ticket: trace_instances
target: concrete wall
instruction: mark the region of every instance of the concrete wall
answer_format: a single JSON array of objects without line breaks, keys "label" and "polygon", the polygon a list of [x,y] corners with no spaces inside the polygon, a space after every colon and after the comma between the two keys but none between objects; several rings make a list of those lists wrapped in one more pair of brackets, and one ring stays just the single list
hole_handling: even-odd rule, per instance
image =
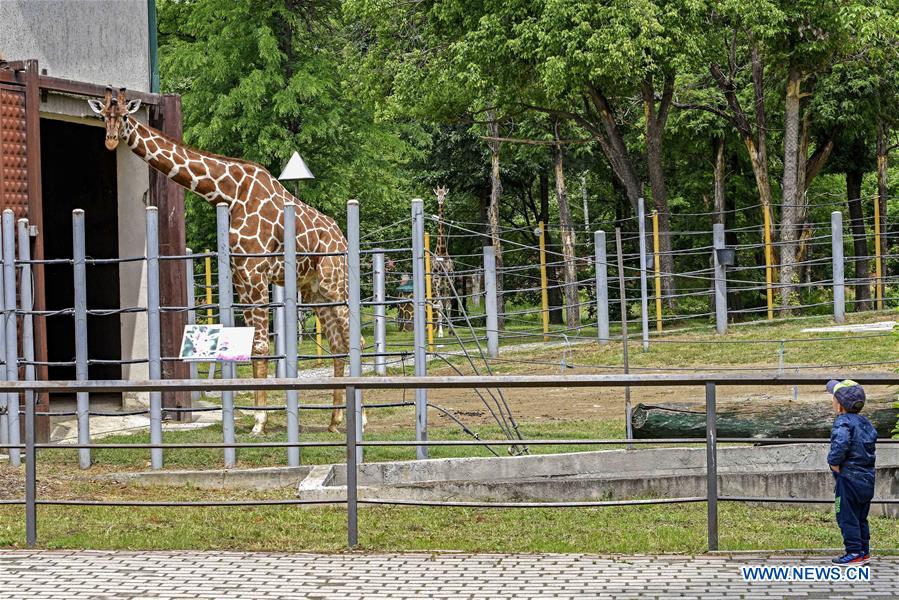
[{"label": "concrete wall", "polygon": [[142,91],[149,91],[148,11],[146,0],[1,0],[0,5],[0,55],[7,60],[37,59],[41,68],[51,76]]}]

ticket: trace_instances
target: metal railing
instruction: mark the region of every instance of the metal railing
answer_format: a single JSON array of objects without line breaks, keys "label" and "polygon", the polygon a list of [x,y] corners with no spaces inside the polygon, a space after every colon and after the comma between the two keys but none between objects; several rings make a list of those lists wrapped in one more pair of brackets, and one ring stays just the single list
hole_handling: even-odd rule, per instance
[{"label": "metal railing", "polygon": [[[0,393],[25,394],[25,444],[6,444],[0,447],[25,450],[25,499],[0,501],[0,505],[25,505],[26,542],[29,547],[37,544],[37,505],[117,506],[219,506],[347,504],[347,538],[349,547],[358,546],[358,505],[363,504],[381,504],[411,506],[455,506],[495,508],[603,507],[707,502],[708,550],[718,550],[718,501],[758,502],[823,503],[831,500],[818,498],[776,498],[721,495],[718,490],[717,469],[717,448],[719,443],[829,443],[830,439],[804,438],[718,438],[716,432],[716,386],[777,385],[821,385],[831,374],[784,375],[773,373],[741,374],[712,372],[701,374],[527,376],[361,377],[309,379],[268,379],[125,381],[44,381],[0,382]],[[701,438],[652,439],[500,440],[440,440],[378,441],[364,440],[356,425],[361,420],[361,391],[368,389],[411,389],[542,388],[557,387],[704,386],[706,398],[706,425],[707,485],[706,496],[572,502],[483,502],[399,500],[359,498],[357,474],[362,448],[382,446],[424,447],[437,446],[511,445],[581,445],[701,443]],[[36,487],[37,449],[123,448],[156,450],[164,448],[219,448],[230,450],[261,447],[301,448],[306,447],[346,447],[346,498],[334,500],[305,500],[301,499],[214,501],[127,501],[38,499]],[[43,392],[98,393],[181,391],[327,390],[346,389],[346,398],[355,400],[346,417],[346,436],[344,441],[236,442],[225,443],[77,444],[35,443],[35,394]],[[860,383],[870,385],[899,385],[899,375],[860,375],[853,378]],[[875,498],[872,503],[899,504],[899,498]],[[899,443],[899,438],[877,443]]]}]

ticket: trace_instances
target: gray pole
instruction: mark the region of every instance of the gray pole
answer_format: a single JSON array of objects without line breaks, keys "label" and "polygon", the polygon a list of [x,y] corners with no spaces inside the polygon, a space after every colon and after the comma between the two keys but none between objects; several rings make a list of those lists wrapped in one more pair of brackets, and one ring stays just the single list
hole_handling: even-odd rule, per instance
[{"label": "gray pole", "polygon": [[[217,203],[216,208],[217,238],[217,260],[220,324],[224,327],[233,327],[232,304],[233,300],[229,238],[229,232],[230,224],[228,203]],[[225,444],[235,444],[234,408],[234,392],[230,390],[222,391],[222,416],[223,438]],[[236,448],[224,448],[224,464],[226,468],[234,467],[236,463]],[[223,361],[221,365],[222,379],[234,379],[234,363],[230,361]]]},{"label": "gray pole", "polygon": [[[362,377],[362,352],[361,343],[362,339],[360,243],[360,227],[359,204],[357,200],[348,200],[347,205],[347,233],[348,251],[347,256],[349,323],[349,372],[351,377]],[[354,390],[353,396],[346,397],[347,413],[354,412],[353,420],[347,419],[347,428],[349,432],[351,423],[355,431],[356,441],[362,441],[362,399],[361,390]],[[362,446],[358,446],[356,453],[356,462],[362,462],[363,458]]]},{"label": "gray pole", "polygon": [[34,422],[35,418],[35,393],[29,389],[25,394],[25,458],[26,462],[25,475],[25,508],[26,546],[31,547],[36,546],[37,536],[36,493],[36,458]]},{"label": "gray pole", "polygon": [[845,295],[844,272],[843,239],[843,234],[842,213],[838,211],[831,212],[832,238],[833,287],[834,306],[833,308],[834,316],[834,320],[838,323],[843,323],[845,320]]},{"label": "gray pole", "polygon": [[20,304],[23,312],[22,321],[22,336],[23,356],[26,362],[25,369],[25,381],[35,381],[34,348],[33,318],[33,292],[32,267],[30,263],[30,239],[27,219],[18,219],[18,252],[19,260],[22,261],[21,270]]},{"label": "gray pole", "polygon": [[[161,380],[161,334],[160,311],[159,268],[158,213],[157,206],[148,206],[146,211],[147,303],[149,376],[150,380]],[[150,406],[150,444],[162,444],[162,405],[161,392],[157,390],[149,392]],[[163,453],[161,448],[151,448],[151,469],[161,469],[163,465]]]},{"label": "gray pole", "polygon": [[714,551],[718,549],[718,520],[717,501],[718,497],[717,480],[716,413],[716,387],[714,383],[706,383],[707,448],[707,515],[708,551]]},{"label": "gray pole", "polygon": [[639,255],[640,263],[641,310],[642,320],[642,332],[643,350],[648,352],[649,346],[649,328],[648,299],[647,276],[647,257],[645,223],[645,202],[643,198],[638,198]]},{"label": "gray pole", "polygon": [[713,252],[715,283],[714,281],[715,301],[716,329],[718,334],[723,335],[727,329],[727,301],[726,270],[725,266],[720,263],[717,250],[725,248],[725,235],[724,224],[716,224],[713,225]]},{"label": "gray pole", "polygon": [[[623,248],[620,228],[616,227],[615,231],[620,301],[622,338],[623,362],[624,375],[629,373],[628,338],[628,327],[627,304],[623,260]],[[626,428],[626,439],[629,441],[633,439],[632,423],[631,416],[632,410],[631,403],[630,386],[625,386],[625,406]],[[628,448],[632,447],[631,443]]]},{"label": "gray pole", "polygon": [[[194,258],[188,258],[185,260],[186,278],[187,320],[188,325],[196,325],[196,304],[195,293]],[[190,379],[198,379],[198,364],[193,361],[188,362],[189,372]],[[200,398],[200,391],[191,391],[191,401],[196,403]],[[186,254],[190,255],[194,253],[190,248],[186,248]]]},{"label": "gray pole", "polygon": [[[355,435],[356,425],[356,415],[354,410],[347,410],[346,417],[346,489],[347,511],[347,535],[349,548],[355,548],[358,544],[358,511],[357,464],[357,439]],[[356,398],[356,388],[349,385],[346,389],[346,398]]]},{"label": "gray pole", "polygon": [[492,358],[498,357],[499,352],[498,319],[496,281],[495,247],[491,246],[483,246],[484,263],[485,301],[486,321],[488,354]]},{"label": "gray pole", "polygon": [[386,307],[383,303],[386,299],[386,283],[385,254],[377,248],[372,256],[373,262],[373,279],[374,319],[374,334],[375,370],[377,375],[383,376],[387,374],[386,347]]},{"label": "gray pole", "polygon": [[[11,209],[5,209],[2,215],[2,243],[3,259],[5,320],[5,357],[7,381],[18,381],[18,337],[16,308],[17,304],[16,295],[16,274],[15,253],[16,223],[14,214]],[[8,409],[8,424],[9,430],[8,439],[10,444],[20,444],[19,411],[19,396],[16,392],[8,395],[7,405]],[[14,467],[20,466],[20,450],[16,448],[9,448],[9,464]]]},{"label": "gray pole", "polygon": [[600,344],[606,346],[609,342],[609,318],[608,295],[608,276],[605,231],[594,231],[595,268],[598,338]]},{"label": "gray pole", "polygon": [[276,360],[276,376],[283,379],[286,375],[286,351],[284,329],[285,325],[284,312],[284,286],[272,285],[272,300],[273,304],[278,305],[273,310],[273,326],[275,346],[275,354],[284,358],[280,358]]},{"label": "gray pole", "polygon": [[[5,409],[0,411],[0,444],[5,444],[9,443],[9,426],[8,419],[9,407],[13,406],[12,394],[0,394],[0,405]],[[5,331],[0,336],[0,357],[4,362],[4,366],[0,371],[0,380],[6,380],[5,355]],[[5,311],[3,277],[0,275],[0,315]],[[2,247],[0,247],[0,262],[2,262]]]},{"label": "gray pole", "polygon": [[[297,282],[296,233],[296,204],[285,203],[283,212],[284,248],[284,287],[282,291],[284,306],[282,314],[283,330],[284,373],[287,378],[296,378],[298,373],[297,356]],[[286,413],[288,442],[293,443],[299,442],[299,414],[297,390],[286,390]],[[288,466],[300,466],[300,447],[289,447],[287,450]]]},{"label": "gray pole", "polygon": [[[424,231],[423,200],[419,199],[412,199],[412,206],[413,302],[414,358],[414,371],[416,376],[425,376],[426,371],[425,298]],[[427,389],[415,388],[416,436],[416,441],[427,441]],[[428,446],[416,446],[416,459],[428,459]]]},{"label": "gray pole", "polygon": [[[75,368],[77,381],[86,381],[88,377],[88,346],[85,249],[85,217],[83,209],[75,209],[72,213],[73,239],[74,326],[75,330]],[[76,395],[76,410],[78,426],[78,444],[90,444],[89,415],[89,393],[79,391]],[[89,448],[79,448],[79,466],[83,469],[89,468],[91,463],[91,452]]]}]

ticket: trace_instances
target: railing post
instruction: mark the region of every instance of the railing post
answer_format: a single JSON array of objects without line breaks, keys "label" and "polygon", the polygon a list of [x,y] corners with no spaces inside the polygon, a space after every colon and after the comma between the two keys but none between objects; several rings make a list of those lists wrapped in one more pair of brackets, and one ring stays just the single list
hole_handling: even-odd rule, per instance
[{"label": "railing post", "polygon": [[35,393],[28,389],[25,393],[25,459],[26,463],[25,474],[25,509],[26,543],[27,547],[35,547],[37,539],[36,494],[36,459],[35,436]]},{"label": "railing post", "polygon": [[[412,202],[413,304],[414,370],[415,376],[425,376],[427,371],[425,319],[425,279],[426,275],[424,263],[424,226],[423,203],[422,199],[413,199]],[[416,441],[427,441],[428,437],[427,428],[427,390],[423,388],[415,388]],[[416,459],[428,459],[428,446],[416,446]]]},{"label": "railing post", "polygon": [[275,306],[273,310],[273,331],[275,347],[275,354],[281,357],[276,360],[276,376],[279,378],[284,378],[286,373],[285,364],[286,350],[285,352],[284,315],[284,286],[272,285],[272,289],[271,294],[272,302]]},{"label": "railing post", "polygon": [[[349,369],[351,377],[362,377],[361,285],[359,204],[357,200],[348,200],[347,205],[347,245],[349,325]],[[346,396],[346,411],[348,416],[352,411],[354,417],[351,424],[347,418],[347,429],[352,423],[356,441],[362,441],[362,403],[361,390],[354,390],[353,396]],[[356,462],[362,462],[363,458],[362,446],[358,446],[356,453]]]},{"label": "railing post", "polygon": [[833,312],[835,322],[842,323],[845,321],[845,294],[844,271],[843,240],[843,234],[842,213],[834,210],[831,214],[832,241],[833,296],[834,300]]},{"label": "railing post", "polygon": [[[538,225],[539,233],[538,237],[539,243],[540,276],[541,288],[541,305],[542,309],[541,313],[543,330],[544,337],[544,341],[549,341],[549,313],[548,290],[548,280],[546,254],[546,246],[545,242],[546,236],[544,221],[540,220]],[[495,280],[495,270],[494,272],[494,282]]]},{"label": "railing post", "polygon": [[[8,419],[9,407],[13,405],[12,394],[0,394],[0,407],[4,408],[0,412],[0,444],[9,444],[9,426]],[[0,368],[0,380],[5,380],[6,376],[5,359],[6,361],[5,331],[0,332],[0,357],[3,361],[3,368]],[[5,310],[3,277],[1,273],[0,275],[0,314],[4,314]],[[0,247],[0,263],[2,263],[2,247]],[[2,264],[0,264],[0,274],[2,271]]]},{"label": "railing post", "polygon": [[499,354],[499,341],[497,295],[496,278],[496,267],[495,248],[492,246],[483,246],[484,264],[485,299],[486,321],[486,327],[488,354],[491,358],[497,358]]},{"label": "railing post", "polygon": [[428,232],[424,232],[424,243],[425,303],[427,347],[429,353],[435,352],[434,337],[434,321],[433,298],[433,275],[431,262],[430,243],[430,237]]},{"label": "railing post", "polygon": [[716,383],[709,382],[705,385],[706,391],[707,443],[707,515],[708,551],[714,551],[718,549],[718,517],[717,502],[718,498],[717,477],[716,405]]},{"label": "railing post", "polygon": [[647,271],[647,252],[646,243],[645,202],[643,198],[638,198],[638,217],[640,276],[641,298],[642,336],[643,351],[648,351],[649,347],[649,329]]},{"label": "railing post", "polygon": [[[346,421],[346,489],[347,513],[347,531],[348,547],[352,549],[358,545],[358,499],[357,476],[357,439],[355,433],[356,413],[352,410],[347,410]],[[349,385],[346,389],[346,399],[356,398],[356,388]]]},{"label": "railing post", "polygon": [[376,375],[385,376],[387,372],[386,347],[386,307],[384,303],[386,299],[386,282],[385,253],[380,249],[376,249],[372,256],[373,261],[374,339],[374,349],[375,355],[374,360]]},{"label": "railing post", "polygon": [[714,270],[715,311],[716,319],[716,330],[719,335],[725,334],[727,329],[727,300],[726,271],[725,266],[720,263],[717,251],[725,249],[725,235],[724,224],[713,224],[713,248]]},{"label": "railing post", "polygon": [[[195,325],[197,321],[196,314],[195,280],[194,269],[194,259],[189,256],[185,261],[186,301],[187,299],[187,325]],[[189,373],[190,379],[198,379],[198,364],[194,361],[188,361]],[[198,401],[201,395],[200,392],[195,390],[190,393],[192,403]],[[193,255],[192,249],[186,247],[185,251],[187,255]]]},{"label": "railing post", "polygon": [[654,283],[655,304],[656,314],[656,323],[657,333],[661,334],[663,330],[662,301],[661,273],[660,266],[660,250],[659,227],[658,210],[653,210],[651,216],[652,221],[653,245]]},{"label": "railing post", "polygon": [[[628,329],[628,312],[625,281],[623,259],[623,247],[620,228],[616,227],[615,231],[620,303],[620,314],[622,337],[623,369],[624,374],[629,374],[629,363],[628,344],[629,340]],[[633,439],[631,393],[629,384],[625,389],[625,414],[626,438],[629,442]],[[632,449],[634,444],[628,444],[628,449]]]},{"label": "railing post", "polygon": [[[283,364],[285,377],[295,379],[298,373],[297,355],[297,269],[296,246],[296,205],[292,203],[285,203],[283,212],[284,250],[284,287],[282,291],[284,305],[283,310],[283,341],[282,346],[285,357]],[[298,390],[290,389],[285,393],[286,401],[287,438],[290,443],[299,442],[300,423],[298,401]],[[299,466],[301,459],[301,450],[299,446],[287,448],[288,466]]]},{"label": "railing post", "polygon": [[[230,248],[230,226],[229,207],[227,203],[218,203],[216,207],[217,241],[217,259],[219,306],[219,322],[224,327],[233,327],[233,322],[232,303],[233,305]],[[230,390],[222,390],[222,416],[223,438],[224,443],[231,444],[235,443],[234,411],[234,392]],[[224,448],[224,464],[226,468],[234,467],[236,463],[236,448]],[[223,379],[234,379],[234,363],[229,361],[222,361],[221,370]]]},{"label": "railing post", "polygon": [[[20,289],[20,303],[22,311],[22,340],[23,356],[25,360],[25,381],[35,381],[33,317],[32,267],[30,263],[30,239],[27,219],[18,219],[18,255],[21,262]],[[33,538],[35,529],[33,524],[34,514],[29,512],[28,500],[29,480],[31,475],[32,492],[35,488],[34,471],[28,471],[34,468],[34,429],[35,425],[34,416],[36,397],[33,392],[25,392],[25,427],[26,449],[25,453],[26,467],[26,541],[31,538],[34,546]],[[29,434],[31,438],[31,449],[29,453]],[[29,519],[33,521],[29,528]],[[34,506],[33,500],[31,506],[32,510]],[[29,538],[30,531],[33,537]],[[29,404],[31,412],[29,417]]]},{"label": "railing post", "polygon": [[[88,344],[86,285],[85,229],[85,217],[83,209],[75,209],[72,213],[73,239],[74,324],[75,334],[75,368],[77,381],[86,381],[88,377]],[[79,391],[76,395],[76,410],[78,426],[78,444],[90,444],[89,415],[89,393]],[[79,448],[79,465],[81,469],[89,469],[91,462],[91,450],[87,448]]]},{"label": "railing post", "polygon": [[[154,206],[147,206],[146,214],[147,298],[149,376],[150,380],[161,381],[160,315],[158,209]],[[149,393],[150,405],[150,444],[162,444],[162,412],[161,391],[155,390]],[[151,469],[161,469],[163,465],[163,452],[161,448],[151,448]]]},{"label": "railing post", "polygon": [[[4,313],[5,347],[6,377],[7,381],[18,381],[18,347],[16,281],[15,248],[16,228],[14,212],[10,209],[5,209],[2,216],[2,245],[4,289],[4,304],[6,309]],[[19,409],[19,393],[10,393],[7,401],[8,415],[8,440],[11,445],[16,445],[20,443]],[[14,467],[20,466],[21,460],[21,454],[19,448],[9,448],[9,464]]]},{"label": "railing post", "polygon": [[596,291],[597,331],[599,343],[606,346],[609,342],[609,317],[608,294],[608,274],[605,232],[601,231],[594,231],[595,268]]}]

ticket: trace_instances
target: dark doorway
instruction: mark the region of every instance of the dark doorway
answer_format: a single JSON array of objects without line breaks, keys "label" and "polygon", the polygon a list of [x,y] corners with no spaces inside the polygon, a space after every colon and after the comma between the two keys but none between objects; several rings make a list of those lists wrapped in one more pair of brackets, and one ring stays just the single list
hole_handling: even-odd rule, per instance
[{"label": "dark doorway", "polygon": [[[85,232],[86,256],[90,258],[114,258],[118,256],[118,238],[116,153],[107,151],[104,145],[105,130],[101,128],[55,120],[41,119],[41,149],[45,258],[72,258],[72,211],[77,208],[85,210]],[[119,315],[88,315],[88,355],[90,360],[121,360],[121,324]],[[119,268],[117,264],[88,265],[87,269],[87,309],[118,309],[120,305]],[[45,282],[47,311],[70,309],[74,305],[73,272],[71,264],[47,265]],[[48,361],[74,362],[75,350],[74,327],[72,315],[68,314],[47,317]],[[121,379],[122,371],[120,364],[91,364],[89,368],[89,379]],[[49,366],[49,379],[63,380],[76,378],[74,366]]]}]

